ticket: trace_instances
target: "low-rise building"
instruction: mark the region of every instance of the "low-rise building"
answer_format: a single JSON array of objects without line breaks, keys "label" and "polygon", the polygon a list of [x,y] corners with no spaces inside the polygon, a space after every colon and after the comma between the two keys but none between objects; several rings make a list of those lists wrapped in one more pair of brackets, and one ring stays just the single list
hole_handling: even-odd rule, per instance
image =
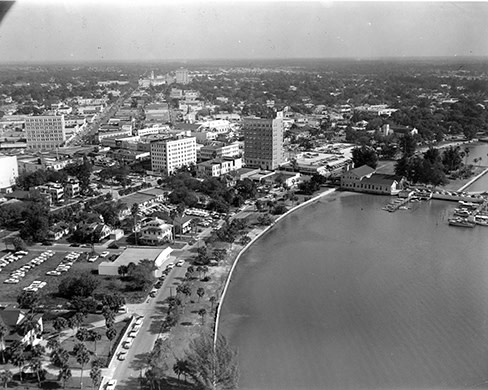
[{"label": "low-rise building", "polygon": [[170,246],[163,249],[159,248],[128,248],[114,261],[105,261],[100,263],[98,267],[99,275],[110,275],[115,276],[119,275],[118,271],[120,266],[127,266],[131,263],[138,264],[143,260],[147,259],[154,263],[156,269],[153,274],[157,277],[160,276],[164,268],[167,263],[174,260],[174,258],[171,254],[173,250]]},{"label": "low-rise building", "polygon": [[242,157],[224,157],[220,159],[215,159],[202,162],[197,164],[197,171],[202,174],[214,177],[219,177],[233,171],[236,171],[242,168]]},{"label": "low-rise building", "polygon": [[363,164],[363,166],[344,172],[341,177],[341,188],[348,191],[371,193],[377,194],[394,195],[399,193],[403,188],[405,179],[395,175],[391,175],[375,173],[375,169]]}]

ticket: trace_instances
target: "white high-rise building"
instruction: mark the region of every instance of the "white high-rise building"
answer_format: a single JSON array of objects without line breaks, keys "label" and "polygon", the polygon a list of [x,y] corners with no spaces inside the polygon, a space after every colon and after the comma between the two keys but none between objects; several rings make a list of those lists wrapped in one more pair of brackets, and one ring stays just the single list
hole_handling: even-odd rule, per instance
[{"label": "white high-rise building", "polygon": [[52,150],[64,145],[66,138],[64,115],[53,116],[33,116],[26,118],[25,124],[25,128],[28,148],[38,150]]},{"label": "white high-rise building", "polygon": [[196,164],[197,159],[196,154],[196,137],[180,138],[182,137],[153,141],[151,144],[151,163],[152,171],[170,174],[176,169],[184,165]]},{"label": "white high-rise building", "polygon": [[18,171],[17,156],[6,156],[0,155],[0,191],[4,192],[12,187],[15,183],[15,181],[18,176]]},{"label": "white high-rise building", "polygon": [[283,146],[283,139],[284,129],[282,112],[278,112],[276,118],[272,119],[249,117],[244,118],[242,127],[244,135],[244,158],[246,166],[251,167],[272,170],[276,169],[285,162]]}]

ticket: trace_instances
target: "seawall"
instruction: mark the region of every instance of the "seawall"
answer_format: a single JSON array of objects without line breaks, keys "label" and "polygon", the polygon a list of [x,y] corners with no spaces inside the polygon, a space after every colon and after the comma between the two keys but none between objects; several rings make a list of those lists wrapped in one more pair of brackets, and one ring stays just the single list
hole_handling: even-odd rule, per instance
[{"label": "seawall", "polygon": [[488,172],[488,168],[484,170],[479,174],[465,184],[457,190],[459,191],[463,191],[470,186],[479,179],[483,176]]}]

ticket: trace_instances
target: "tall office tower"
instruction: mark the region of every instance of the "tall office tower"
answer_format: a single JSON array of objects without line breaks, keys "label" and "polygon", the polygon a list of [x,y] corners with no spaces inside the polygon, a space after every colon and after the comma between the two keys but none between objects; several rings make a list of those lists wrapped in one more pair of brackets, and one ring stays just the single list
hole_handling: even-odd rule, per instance
[{"label": "tall office tower", "polygon": [[36,116],[28,117],[25,122],[25,128],[28,148],[38,150],[51,150],[63,145],[66,139],[64,115],[58,116]]},{"label": "tall office tower", "polygon": [[186,69],[181,68],[175,71],[176,83],[185,85],[189,83],[189,77],[188,70]]},{"label": "tall office tower", "polygon": [[174,138],[155,141],[151,142],[151,167],[153,171],[164,173],[169,175],[179,168],[184,165],[196,164],[196,137],[188,137],[186,138]]},{"label": "tall office tower", "polygon": [[242,127],[244,135],[244,159],[246,166],[251,167],[269,170],[277,169],[280,165],[284,163],[283,136],[284,132],[283,117],[283,112],[278,112],[276,118],[270,119],[251,117],[243,118],[243,123]]}]

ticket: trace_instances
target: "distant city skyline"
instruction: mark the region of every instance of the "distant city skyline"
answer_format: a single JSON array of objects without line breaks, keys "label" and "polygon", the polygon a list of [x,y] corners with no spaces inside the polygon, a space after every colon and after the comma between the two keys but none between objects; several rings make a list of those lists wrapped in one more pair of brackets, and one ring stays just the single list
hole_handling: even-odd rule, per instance
[{"label": "distant city skyline", "polygon": [[144,61],[224,59],[352,58],[488,56],[488,2],[400,2],[266,1],[262,2],[196,1],[124,1],[94,0],[37,2],[21,0],[13,5],[0,26],[0,62],[113,61]]}]

